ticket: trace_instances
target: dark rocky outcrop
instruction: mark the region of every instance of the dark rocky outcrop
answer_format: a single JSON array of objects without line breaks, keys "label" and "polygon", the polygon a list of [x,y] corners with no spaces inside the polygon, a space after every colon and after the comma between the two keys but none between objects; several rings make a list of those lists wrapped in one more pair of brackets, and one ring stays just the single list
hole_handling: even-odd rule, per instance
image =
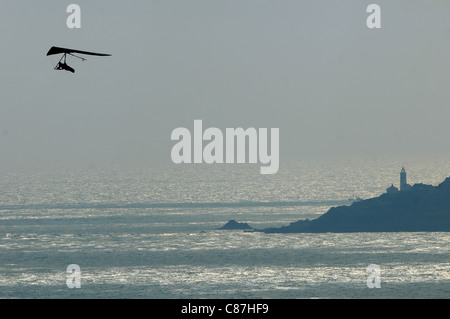
[{"label": "dark rocky outcrop", "polygon": [[421,184],[415,184],[406,191],[391,193],[385,193],[378,197],[355,202],[348,206],[333,207],[327,212],[315,220],[301,220],[279,228],[268,228],[257,231],[269,233],[307,233],[330,232],[390,232],[441,231],[450,231],[450,177],[437,186],[433,186]]},{"label": "dark rocky outcrop", "polygon": [[225,225],[220,228],[217,229],[222,230],[239,230],[254,229],[246,223],[240,223],[234,220],[229,220]]}]

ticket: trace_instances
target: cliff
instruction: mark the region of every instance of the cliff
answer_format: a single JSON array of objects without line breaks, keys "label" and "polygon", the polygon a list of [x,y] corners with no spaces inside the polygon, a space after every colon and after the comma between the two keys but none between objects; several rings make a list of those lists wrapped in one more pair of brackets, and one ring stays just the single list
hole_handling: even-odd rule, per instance
[{"label": "cliff", "polygon": [[436,231],[450,231],[450,176],[438,186],[433,186],[421,184],[416,184],[407,191],[384,194],[378,197],[356,202],[349,206],[332,207],[330,210],[315,220],[301,220],[279,228],[270,228],[259,230],[268,233],[305,233],[328,232],[397,232]]}]

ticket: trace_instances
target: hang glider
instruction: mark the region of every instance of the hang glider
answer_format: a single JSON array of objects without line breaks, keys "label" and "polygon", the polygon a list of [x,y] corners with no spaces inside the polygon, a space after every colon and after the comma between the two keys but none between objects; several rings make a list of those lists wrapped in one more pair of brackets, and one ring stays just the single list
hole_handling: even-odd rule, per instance
[{"label": "hang glider", "polygon": [[100,56],[112,56],[109,54],[107,54],[91,52],[71,49],[56,47],[52,46],[54,47],[51,47],[47,54],[47,56],[53,55],[62,54],[62,56],[58,63],[55,67],[54,70],[63,70],[75,73],[75,70],[71,67],[67,65],[66,60],[66,56],[69,55],[73,56],[83,61],[87,60],[85,58],[74,55],[74,53],[79,54],[85,55]]}]

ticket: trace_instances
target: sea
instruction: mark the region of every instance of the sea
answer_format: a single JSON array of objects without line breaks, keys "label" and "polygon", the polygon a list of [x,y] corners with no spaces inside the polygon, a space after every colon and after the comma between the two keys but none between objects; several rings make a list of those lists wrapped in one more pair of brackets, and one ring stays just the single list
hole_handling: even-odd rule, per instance
[{"label": "sea", "polygon": [[0,171],[0,299],[74,299],[83,298],[106,299],[164,299],[205,298],[274,299],[347,298],[351,299],[378,298],[426,298],[435,299],[450,298],[450,232],[434,232],[280,234],[218,229],[231,219],[247,223],[254,228],[279,227],[303,219],[315,219],[334,206],[350,205],[353,200],[379,196],[392,184],[398,187],[400,169],[405,166],[409,184],[420,183],[437,185],[450,175],[450,154],[395,155],[305,158],[281,162],[278,174],[261,176],[259,164],[187,164],[183,165],[142,163],[130,165],[93,163],[71,167],[16,168]]}]

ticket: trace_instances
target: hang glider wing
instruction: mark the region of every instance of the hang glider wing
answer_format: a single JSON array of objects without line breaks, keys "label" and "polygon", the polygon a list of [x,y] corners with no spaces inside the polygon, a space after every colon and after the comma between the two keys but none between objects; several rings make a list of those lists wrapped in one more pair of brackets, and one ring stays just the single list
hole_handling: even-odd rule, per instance
[{"label": "hang glider wing", "polygon": [[91,52],[76,50],[64,48],[56,47],[53,46],[49,51],[48,50],[47,56],[51,55],[60,54],[70,54],[75,53],[87,55],[100,56],[111,56],[110,54],[106,54],[100,53]]}]

